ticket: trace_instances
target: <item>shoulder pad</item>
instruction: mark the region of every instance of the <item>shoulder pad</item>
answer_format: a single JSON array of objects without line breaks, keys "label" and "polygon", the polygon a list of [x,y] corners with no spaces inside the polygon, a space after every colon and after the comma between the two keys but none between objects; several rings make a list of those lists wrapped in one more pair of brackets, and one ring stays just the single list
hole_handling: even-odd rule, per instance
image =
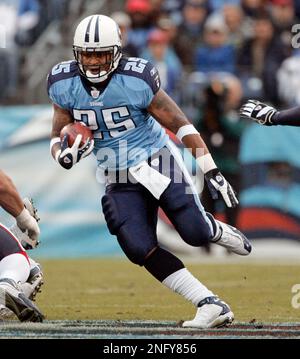
[{"label": "shoulder pad", "polygon": [[154,94],[159,90],[160,86],[160,80],[158,72],[156,68],[147,60],[141,58],[133,57],[125,58],[124,56],[121,60],[118,68],[116,72],[118,74],[130,76],[138,78],[146,82],[151,89]]},{"label": "shoulder pad", "polygon": [[48,76],[47,81],[47,85],[48,91],[49,93],[49,88],[55,83],[59,81],[65,80],[80,75],[76,60],[75,62],[73,59],[72,61],[68,61],[62,62],[54,66]]}]

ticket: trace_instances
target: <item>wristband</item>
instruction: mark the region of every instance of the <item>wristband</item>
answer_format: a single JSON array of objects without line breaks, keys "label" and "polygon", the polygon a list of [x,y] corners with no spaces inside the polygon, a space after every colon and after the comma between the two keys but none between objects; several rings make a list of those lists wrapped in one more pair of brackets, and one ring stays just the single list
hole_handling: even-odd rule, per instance
[{"label": "wristband", "polygon": [[195,125],[190,124],[189,125],[185,125],[179,128],[178,132],[176,134],[177,138],[181,141],[182,141],[183,137],[188,136],[186,135],[197,134],[199,135],[199,133],[194,126]]},{"label": "wristband", "polygon": [[51,139],[50,144],[50,152],[52,151],[52,147],[57,143],[60,143],[61,142],[60,137],[55,137]]},{"label": "wristband", "polygon": [[[60,137],[55,137],[51,139],[50,144],[50,152],[52,155],[52,149],[54,145],[61,142],[61,141]],[[61,150],[58,150],[55,154],[55,159],[58,163],[58,158],[61,152]]]},{"label": "wristband", "polygon": [[217,167],[210,153],[208,153],[204,155],[197,158],[196,161],[199,166],[204,174],[205,174],[211,170],[217,168]]}]

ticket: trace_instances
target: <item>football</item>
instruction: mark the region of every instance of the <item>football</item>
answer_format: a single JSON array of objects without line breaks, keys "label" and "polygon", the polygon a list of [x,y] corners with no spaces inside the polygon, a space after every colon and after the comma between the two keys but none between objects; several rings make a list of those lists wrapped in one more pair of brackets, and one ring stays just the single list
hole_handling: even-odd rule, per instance
[{"label": "football", "polygon": [[60,137],[62,141],[64,137],[64,136],[68,134],[68,146],[71,147],[74,143],[77,136],[77,135],[81,134],[82,135],[82,139],[80,145],[80,146],[84,144],[89,139],[93,139],[93,135],[91,130],[83,123],[79,122],[75,122],[67,125],[63,127],[60,133]]}]

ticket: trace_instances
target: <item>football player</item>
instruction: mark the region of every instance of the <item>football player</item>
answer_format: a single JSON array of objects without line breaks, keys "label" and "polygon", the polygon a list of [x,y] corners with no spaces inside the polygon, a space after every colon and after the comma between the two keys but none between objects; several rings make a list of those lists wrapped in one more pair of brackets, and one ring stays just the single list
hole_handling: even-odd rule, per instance
[{"label": "football player", "polygon": [[[0,171],[0,206],[16,219],[16,224],[10,230],[0,223],[0,319],[6,319],[12,311],[20,321],[30,321],[41,322],[44,318],[41,312],[32,301],[42,285],[42,273],[38,263],[29,258],[23,246],[29,249],[33,248],[37,245],[40,232],[36,217],[36,211],[31,202],[27,199],[23,202],[15,186],[11,180],[4,172]],[[14,233],[21,233],[17,237]],[[22,245],[19,240],[21,237]]]},{"label": "football player", "polygon": [[279,125],[294,126],[300,126],[300,106],[285,110],[281,111],[278,111],[273,107],[257,100],[249,100],[240,108],[240,116],[243,118],[250,119],[262,125],[269,126]]},{"label": "football player", "polygon": [[[184,241],[193,246],[198,247],[211,242],[219,244],[240,255],[248,255],[251,250],[251,245],[245,236],[238,230],[215,219],[204,210],[181,156],[166,134],[163,127],[169,129],[191,150],[204,174],[213,197],[221,196],[229,207],[237,206],[238,201],[231,186],[218,170],[201,136],[172,99],[160,87],[160,79],[156,68],[149,62],[141,58],[127,58],[122,56],[121,36],[118,26],[111,18],[103,15],[92,15],[81,21],[75,32],[73,47],[75,60],[60,63],[53,68],[48,77],[48,93],[53,105],[54,113],[51,146],[52,157],[64,168],[69,169],[93,151],[97,158],[99,168],[104,170],[106,178],[106,193],[102,199],[102,208],[110,233],[116,236],[119,243],[126,256],[135,264],[142,266],[159,281],[191,302],[198,308],[194,320],[183,322],[184,327],[206,328],[220,326],[233,321],[233,314],[229,306],[191,274],[177,257],[159,246],[156,233],[158,207],[163,209]],[[67,134],[61,141],[60,132],[65,125],[76,121],[82,121],[93,131],[94,141],[88,140],[82,146],[80,134],[72,146],[68,147]],[[178,176],[183,179],[178,182]]]}]

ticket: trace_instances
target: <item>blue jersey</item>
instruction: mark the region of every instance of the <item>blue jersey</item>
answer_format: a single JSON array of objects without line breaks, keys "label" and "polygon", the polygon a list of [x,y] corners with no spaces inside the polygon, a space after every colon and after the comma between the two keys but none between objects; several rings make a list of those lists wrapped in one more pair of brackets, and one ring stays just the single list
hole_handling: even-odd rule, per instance
[{"label": "blue jersey", "polygon": [[69,111],[75,120],[84,122],[93,132],[95,143],[94,153],[97,157],[99,166],[109,170],[124,169],[136,165],[161,149],[168,142],[168,137],[161,126],[146,110],[160,87],[160,80],[157,70],[148,61],[138,58],[121,58],[119,65],[106,86],[101,89],[100,86],[95,87],[81,76],[76,61],[62,62],[54,67],[48,77],[48,93],[51,100],[60,107]]}]

